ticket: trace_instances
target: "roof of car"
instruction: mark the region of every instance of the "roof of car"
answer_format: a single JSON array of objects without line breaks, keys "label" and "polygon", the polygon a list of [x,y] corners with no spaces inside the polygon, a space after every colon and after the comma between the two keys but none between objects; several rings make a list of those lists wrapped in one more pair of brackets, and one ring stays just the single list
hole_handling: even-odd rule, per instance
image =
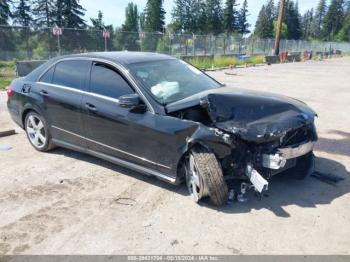
[{"label": "roof of car", "polygon": [[64,56],[67,57],[82,57],[97,58],[104,59],[126,65],[135,63],[153,61],[175,59],[174,57],[162,54],[146,52],[137,52],[121,51],[119,52],[97,52],[87,53],[72,55]]}]

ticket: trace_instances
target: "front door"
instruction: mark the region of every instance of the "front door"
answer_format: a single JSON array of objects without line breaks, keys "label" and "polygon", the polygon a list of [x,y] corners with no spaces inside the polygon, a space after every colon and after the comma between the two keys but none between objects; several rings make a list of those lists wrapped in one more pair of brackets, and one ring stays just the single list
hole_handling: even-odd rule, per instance
[{"label": "front door", "polygon": [[100,63],[93,63],[91,68],[90,85],[90,93],[84,95],[82,104],[84,108],[84,113],[83,117],[85,133],[88,145],[90,149],[150,168],[161,172],[165,174],[173,174],[176,169],[176,160],[179,154],[179,142],[185,142],[187,133],[189,134],[194,125],[176,118],[158,115],[148,111],[141,113],[133,113],[127,108],[120,107],[117,100],[120,96],[133,93],[135,92],[121,74],[113,68],[107,65]]}]

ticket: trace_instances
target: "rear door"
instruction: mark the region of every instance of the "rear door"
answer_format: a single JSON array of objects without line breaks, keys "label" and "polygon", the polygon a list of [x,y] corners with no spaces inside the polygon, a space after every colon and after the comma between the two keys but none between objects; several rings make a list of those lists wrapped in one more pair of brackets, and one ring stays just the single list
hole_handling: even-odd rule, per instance
[{"label": "rear door", "polygon": [[45,109],[53,138],[72,144],[82,146],[86,146],[85,140],[81,138],[83,131],[82,123],[81,106],[83,94],[86,90],[86,81],[89,70],[90,61],[84,60],[64,60],[59,62],[47,71],[41,78],[37,85],[38,91],[44,102]]}]

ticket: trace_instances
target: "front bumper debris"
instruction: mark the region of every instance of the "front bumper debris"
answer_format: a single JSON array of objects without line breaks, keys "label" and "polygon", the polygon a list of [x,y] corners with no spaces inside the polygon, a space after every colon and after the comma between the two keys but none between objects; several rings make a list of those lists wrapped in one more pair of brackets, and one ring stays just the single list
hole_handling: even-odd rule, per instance
[{"label": "front bumper debris", "polygon": [[294,159],[307,154],[313,150],[315,144],[314,140],[294,147],[279,148],[275,154],[263,154],[261,163],[263,167],[276,170],[280,169],[285,167],[287,160],[292,159]]},{"label": "front bumper debris", "polygon": [[249,163],[246,168],[246,175],[250,180],[256,191],[260,192],[258,193],[262,193],[262,191],[264,191],[268,190],[268,183],[266,179],[261,175],[260,175],[258,171],[253,168]]}]

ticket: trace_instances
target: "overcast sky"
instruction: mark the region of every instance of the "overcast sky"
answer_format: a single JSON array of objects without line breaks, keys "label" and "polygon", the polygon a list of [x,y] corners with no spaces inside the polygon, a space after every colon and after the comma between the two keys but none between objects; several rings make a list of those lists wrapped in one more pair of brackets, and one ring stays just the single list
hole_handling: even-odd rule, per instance
[{"label": "overcast sky", "polygon": [[[98,10],[102,11],[104,15],[104,19],[107,24],[112,24],[115,26],[120,26],[124,22],[125,14],[125,8],[129,2],[133,2],[137,4],[140,10],[144,10],[143,9],[147,0],[133,0],[135,1],[127,0],[80,0],[81,4],[83,5],[86,10],[86,21],[90,24],[90,17],[96,17]],[[249,18],[249,23],[254,27],[257,17],[262,5],[268,1],[266,0],[248,0],[248,6],[250,15]],[[301,12],[304,13],[306,10],[316,6],[319,0],[299,0],[299,7]],[[171,12],[173,8],[173,0],[164,0],[164,6],[167,13],[166,16],[166,21],[168,24],[171,20]],[[243,2],[243,0],[238,0],[239,3]],[[277,3],[277,0],[274,1]]]}]

